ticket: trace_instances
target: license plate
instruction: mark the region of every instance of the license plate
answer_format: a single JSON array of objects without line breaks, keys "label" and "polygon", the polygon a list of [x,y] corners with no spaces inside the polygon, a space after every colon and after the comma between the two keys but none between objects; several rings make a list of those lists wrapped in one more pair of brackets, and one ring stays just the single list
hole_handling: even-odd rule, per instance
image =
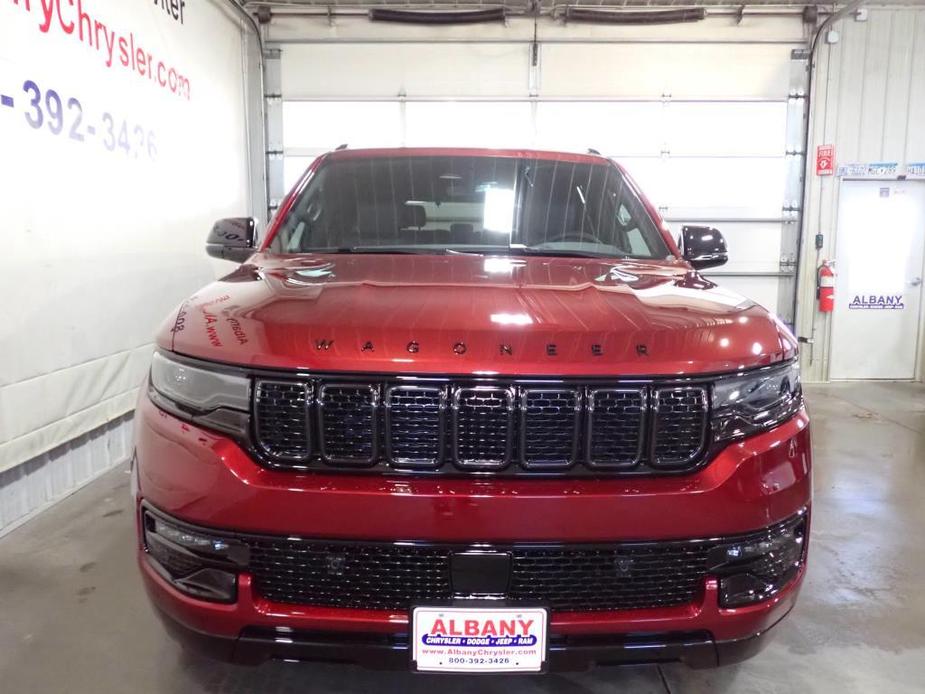
[{"label": "license plate", "polygon": [[547,631],[548,611],[542,608],[415,607],[412,612],[412,660],[416,670],[426,672],[448,672],[465,673],[488,672],[539,672],[543,670],[547,651]]}]

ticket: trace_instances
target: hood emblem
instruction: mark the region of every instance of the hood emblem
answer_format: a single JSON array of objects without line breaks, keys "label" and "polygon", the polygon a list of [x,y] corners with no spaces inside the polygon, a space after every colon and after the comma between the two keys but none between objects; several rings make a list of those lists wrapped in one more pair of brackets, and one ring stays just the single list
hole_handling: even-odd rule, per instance
[{"label": "hood emblem", "polygon": [[420,350],[420,344],[416,341],[410,341],[407,346],[407,351],[410,353],[418,353]]},{"label": "hood emblem", "polygon": [[453,347],[454,353],[458,355],[464,355],[467,351],[467,347],[465,343],[461,342],[457,342]]},{"label": "hood emblem", "polygon": [[334,340],[321,339],[315,341],[316,349],[320,351],[329,351],[334,344]]},{"label": "hood emblem", "polygon": [[371,341],[367,341],[361,346],[361,351],[365,352],[374,351],[374,346],[372,342]]}]

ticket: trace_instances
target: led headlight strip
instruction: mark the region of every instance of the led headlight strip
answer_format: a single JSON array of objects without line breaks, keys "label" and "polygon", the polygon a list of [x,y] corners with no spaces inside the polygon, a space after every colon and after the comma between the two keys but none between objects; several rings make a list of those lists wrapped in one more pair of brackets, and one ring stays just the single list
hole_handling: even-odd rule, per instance
[{"label": "led headlight strip", "polygon": [[755,434],[781,424],[798,412],[802,404],[802,391],[798,361],[794,360],[784,364],[717,378],[712,392],[712,420],[713,436],[716,441],[725,441]]},{"label": "led headlight strip", "polygon": [[236,435],[246,435],[249,419],[251,383],[249,378],[217,370],[209,370],[190,365],[158,351],[153,356],[149,382],[149,395],[155,404],[179,418],[208,427]]}]

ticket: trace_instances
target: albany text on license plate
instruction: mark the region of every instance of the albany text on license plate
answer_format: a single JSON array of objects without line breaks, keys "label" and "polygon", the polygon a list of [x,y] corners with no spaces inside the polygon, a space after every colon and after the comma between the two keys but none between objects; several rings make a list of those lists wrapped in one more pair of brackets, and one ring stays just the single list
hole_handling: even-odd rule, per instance
[{"label": "albany text on license plate", "polygon": [[412,657],[417,670],[435,672],[537,672],[542,671],[546,655],[547,627],[547,610],[540,608],[497,608],[415,607],[412,613]]}]

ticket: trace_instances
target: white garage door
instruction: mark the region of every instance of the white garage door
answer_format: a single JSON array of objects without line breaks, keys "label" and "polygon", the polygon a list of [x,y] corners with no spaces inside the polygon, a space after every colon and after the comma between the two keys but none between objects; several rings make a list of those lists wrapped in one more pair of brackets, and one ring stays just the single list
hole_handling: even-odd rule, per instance
[{"label": "white garage door", "polygon": [[419,29],[409,42],[360,36],[362,25],[337,33],[345,39],[320,34],[317,25],[286,25],[285,39],[272,44],[280,49],[281,145],[284,156],[284,184],[287,190],[316,155],[338,146],[471,146],[585,150],[592,148],[622,161],[677,231],[683,223],[702,223],[720,227],[729,241],[732,260],[713,277],[790,319],[796,225],[781,211],[797,203],[789,198],[802,159],[787,153],[798,148],[803,101],[792,98],[795,77],[803,72],[790,55],[802,40],[799,20],[769,19],[766,30],[754,25],[764,20],[752,19],[747,33],[737,34],[728,19],[714,26],[637,28],[632,37],[589,35],[587,28],[553,27],[539,37],[535,66],[530,40],[516,40],[518,27],[485,38],[473,27],[471,41],[422,40]]}]

